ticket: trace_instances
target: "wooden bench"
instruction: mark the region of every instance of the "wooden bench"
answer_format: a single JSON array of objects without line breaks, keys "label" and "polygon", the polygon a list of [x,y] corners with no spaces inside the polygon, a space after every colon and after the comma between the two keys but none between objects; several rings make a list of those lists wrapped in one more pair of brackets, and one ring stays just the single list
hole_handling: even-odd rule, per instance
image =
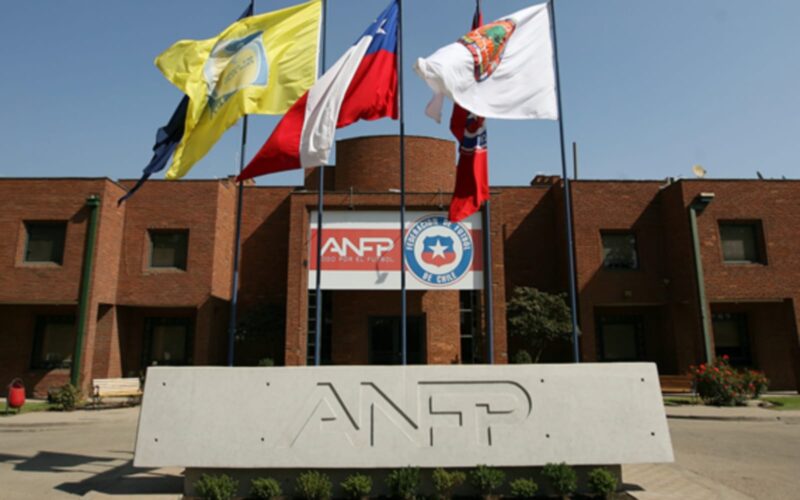
[{"label": "wooden bench", "polygon": [[691,375],[659,375],[662,393],[670,393],[693,394],[695,391]]},{"label": "wooden bench", "polygon": [[93,399],[95,406],[105,397],[122,398],[129,398],[129,400],[137,401],[142,397],[142,392],[140,379],[136,378],[117,378],[113,379],[93,379]]}]

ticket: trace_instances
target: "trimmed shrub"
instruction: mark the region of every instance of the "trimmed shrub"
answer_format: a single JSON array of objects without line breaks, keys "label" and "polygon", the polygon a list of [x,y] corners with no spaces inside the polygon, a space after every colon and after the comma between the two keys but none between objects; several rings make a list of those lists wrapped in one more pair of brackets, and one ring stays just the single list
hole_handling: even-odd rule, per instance
[{"label": "trimmed shrub", "polygon": [[268,500],[282,496],[282,489],[279,482],[273,478],[268,477],[264,478],[257,478],[252,480],[251,482],[250,497],[260,500]]},{"label": "trimmed shrub", "polygon": [[418,491],[420,479],[419,469],[411,466],[403,468],[396,469],[391,472],[387,478],[387,484],[394,497],[406,500],[415,500]]},{"label": "trimmed shrub", "polygon": [[484,498],[491,498],[494,494],[503,484],[505,480],[505,473],[499,469],[483,465],[478,465],[477,468],[472,470],[469,475],[470,481],[474,487],[480,491]]},{"label": "trimmed shrub", "polygon": [[573,468],[565,463],[548,463],[542,468],[542,473],[549,481],[551,486],[555,492],[563,498],[566,498],[577,490],[577,475]]},{"label": "trimmed shrub", "polygon": [[299,475],[296,480],[296,494],[302,498],[308,500],[327,500],[331,498],[332,494],[332,483],[328,475],[317,471],[308,471]]},{"label": "trimmed shrub", "polygon": [[617,478],[610,472],[603,468],[596,468],[589,472],[588,481],[588,485],[591,492],[604,498],[608,498],[617,490]]},{"label": "trimmed shrub", "polygon": [[510,489],[512,497],[523,498],[531,498],[535,496],[539,488],[538,484],[532,479],[528,478],[520,478],[510,482]]},{"label": "trimmed shrub", "polygon": [[229,500],[237,494],[239,483],[235,479],[225,474],[213,475],[203,474],[199,480],[195,482],[194,487],[197,494],[204,500]]},{"label": "trimmed shrub", "polygon": [[341,484],[342,489],[344,490],[348,498],[357,499],[368,497],[372,490],[372,481],[370,477],[363,474],[354,474],[347,477]]},{"label": "trimmed shrub", "polygon": [[527,350],[520,350],[515,353],[513,360],[513,364],[529,364],[534,362],[530,354]]},{"label": "trimmed shrub", "polygon": [[274,362],[273,358],[267,357],[263,358],[258,361],[258,366],[261,367],[271,367],[275,366],[275,362]]},{"label": "trimmed shrub", "polygon": [[769,385],[769,381],[763,372],[755,370],[742,370],[742,379],[743,385],[753,399],[757,398],[762,394],[768,390]]},{"label": "trimmed shrub", "polygon": [[461,471],[448,471],[442,468],[436,468],[432,474],[432,479],[434,487],[436,491],[436,498],[440,500],[447,500],[451,498],[453,490],[463,484],[466,479],[466,474]]},{"label": "trimmed shrub", "polygon": [[701,364],[696,367],[691,365],[690,370],[697,392],[706,404],[718,406],[730,406],[743,405],[747,399],[755,398],[768,389],[769,380],[762,373],[755,370],[747,370],[739,371],[729,365],[729,356],[725,355],[710,364]]},{"label": "trimmed shrub", "polygon": [[73,411],[76,407],[81,398],[80,390],[72,384],[66,384],[54,390],[48,391],[48,402],[52,405],[54,409],[61,411]]}]

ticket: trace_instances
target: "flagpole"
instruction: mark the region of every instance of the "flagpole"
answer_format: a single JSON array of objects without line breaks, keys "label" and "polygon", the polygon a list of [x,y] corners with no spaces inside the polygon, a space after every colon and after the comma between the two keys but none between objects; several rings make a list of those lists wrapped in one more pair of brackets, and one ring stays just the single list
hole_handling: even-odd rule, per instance
[{"label": "flagpole", "polygon": [[402,364],[407,365],[408,361],[407,338],[407,292],[406,287],[404,241],[405,236],[405,135],[403,89],[403,58],[402,27],[403,19],[402,0],[398,0],[398,27],[397,40],[398,90],[400,149],[399,159],[400,163],[400,267],[401,289],[401,333],[402,355]]},{"label": "flagpole", "polygon": [[571,192],[570,182],[567,171],[563,117],[560,80],[559,62],[557,44],[555,9],[555,0],[550,0],[548,4],[552,21],[553,49],[557,98],[561,161],[562,165],[562,177],[564,181],[566,227],[567,237],[569,280],[569,289],[573,344],[573,359],[575,363],[580,363],[580,352],[577,317],[577,298],[573,232]]},{"label": "flagpole", "polygon": [[486,326],[488,346],[487,352],[488,364],[494,364],[494,329],[493,325],[494,321],[493,312],[492,263],[490,230],[491,226],[491,209],[490,200],[484,201],[483,220],[483,237],[484,269],[484,290],[486,306]]},{"label": "flagpole", "polygon": [[[240,179],[238,183],[237,194],[237,203],[236,214],[233,271],[231,290],[231,304],[229,318],[228,335],[227,366],[232,367],[234,364],[234,350],[238,300],[239,269],[241,253],[241,234],[242,218],[243,196],[243,181]],[[244,115],[240,151],[239,177],[241,175],[244,167],[244,163],[246,147],[248,116]],[[254,0],[250,0],[249,5],[249,10],[251,16],[254,11]]]},{"label": "flagpole", "polygon": [[[322,310],[323,305],[321,285],[322,269],[322,233],[324,201],[324,165],[318,166],[318,192],[317,215],[316,256],[317,269],[315,276],[316,280],[315,297],[316,302],[315,319],[315,330],[314,363],[316,367],[321,365],[322,321],[323,321]],[[324,74],[326,61],[326,33],[327,11],[327,0],[322,0],[321,53],[321,65],[319,75]]]}]

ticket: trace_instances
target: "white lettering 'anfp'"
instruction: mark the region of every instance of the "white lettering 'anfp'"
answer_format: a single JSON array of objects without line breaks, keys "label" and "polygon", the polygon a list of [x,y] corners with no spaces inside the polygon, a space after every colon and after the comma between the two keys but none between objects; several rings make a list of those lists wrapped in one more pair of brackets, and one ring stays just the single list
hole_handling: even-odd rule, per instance
[{"label": "white lettering 'anfp'", "polygon": [[394,243],[392,239],[387,237],[361,237],[355,243],[347,237],[341,238],[341,242],[334,237],[327,239],[322,249],[322,254],[334,253],[341,257],[345,257],[352,254],[359,257],[363,257],[369,253],[374,252],[375,256],[379,258],[393,249]]}]

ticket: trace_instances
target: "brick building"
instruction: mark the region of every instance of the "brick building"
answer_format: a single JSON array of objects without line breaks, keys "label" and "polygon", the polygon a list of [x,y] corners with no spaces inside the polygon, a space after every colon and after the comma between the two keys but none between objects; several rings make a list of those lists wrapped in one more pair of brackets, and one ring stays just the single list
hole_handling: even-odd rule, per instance
[{"label": "brick building", "polygon": [[[227,354],[227,328],[231,287],[236,186],[228,180],[168,182],[152,181],[120,208],[115,202],[134,181],[5,178],[0,185],[0,383],[20,376],[33,395],[68,381],[82,309],[85,317],[79,378],[85,390],[93,378],[137,376],[151,364],[224,364]],[[572,182],[582,360],[587,361],[649,360],[657,363],[662,374],[679,374],[705,359],[706,339],[714,353],[730,355],[735,363],[765,370],[775,390],[800,388],[800,252],[800,181],[682,180],[668,184],[663,181],[582,181]],[[253,365],[266,357],[286,366],[308,363],[315,317],[313,291],[309,289],[311,216],[317,202],[317,171],[309,171],[304,187],[245,187],[239,310],[242,327],[236,339],[236,363]],[[516,286],[532,286],[555,293],[568,289],[563,186],[558,178],[536,177],[528,187],[493,187],[490,235],[493,267],[495,362],[506,363],[519,345],[506,335],[505,300]],[[399,290],[324,290],[322,359],[333,364],[392,363],[397,342],[400,307]],[[481,290],[409,290],[409,354],[412,362],[448,364],[485,361],[484,309]],[[399,179],[396,162],[399,144],[397,137],[371,137],[339,141],[336,168],[326,169],[326,212],[397,212]],[[452,142],[411,136],[407,140],[407,207],[414,211],[440,212],[446,208],[454,181],[455,149]],[[84,270],[90,224],[95,209],[97,217],[91,267]],[[570,346],[556,346],[546,354],[549,361],[569,361]],[[701,263],[696,266],[693,221]],[[100,199],[97,209],[87,200],[94,195]]]}]

